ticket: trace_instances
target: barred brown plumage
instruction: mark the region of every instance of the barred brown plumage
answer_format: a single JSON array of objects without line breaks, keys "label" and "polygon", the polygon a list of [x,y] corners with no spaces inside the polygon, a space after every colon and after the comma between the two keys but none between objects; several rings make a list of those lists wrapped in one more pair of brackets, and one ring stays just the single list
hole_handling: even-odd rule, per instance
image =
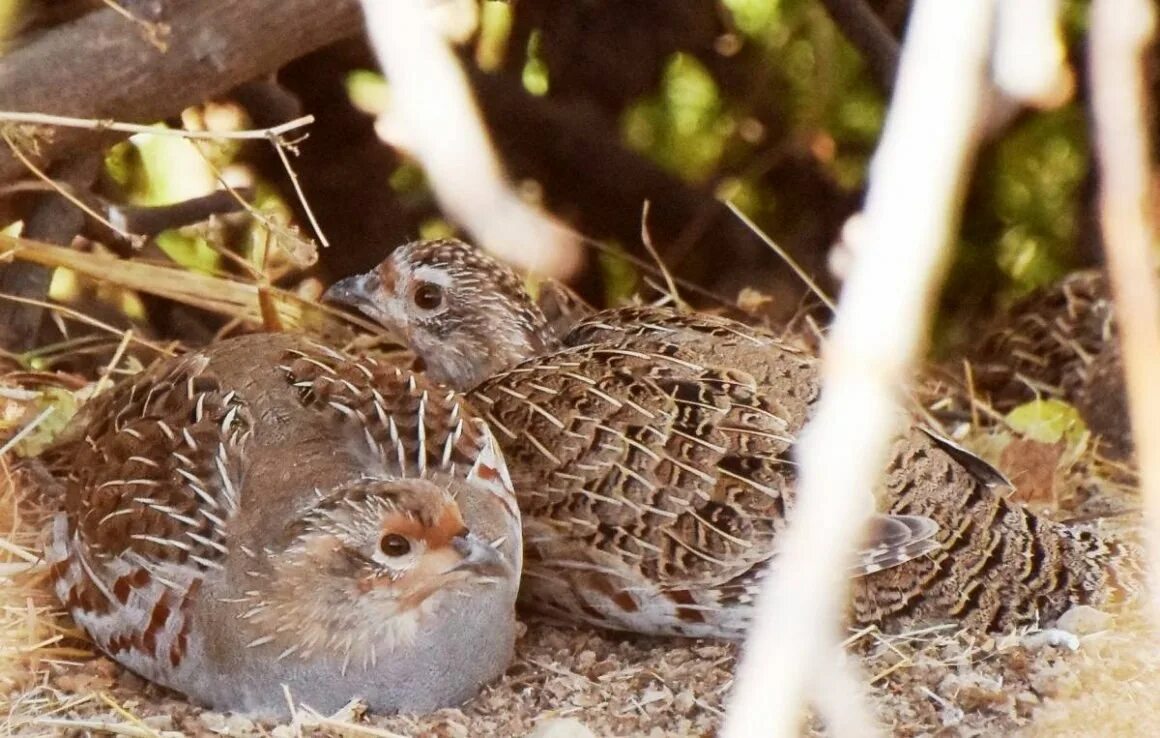
[{"label": "barred brown plumage", "polygon": [[99,648],[135,672],[219,709],[278,714],[288,710],[282,686],[316,709],[335,710],[357,694],[377,710],[430,709],[460,702],[507,668],[515,638],[514,601],[522,563],[520,521],[505,463],[488,429],[458,394],[371,359],[356,359],[305,339],[281,334],[237,337],[159,364],[89,402],[70,432],[41,457],[62,488],[48,559],[57,594]]},{"label": "barred brown plumage", "polygon": [[[744,633],[759,580],[776,564],[776,540],[792,512],[795,471],[792,446],[810,416],[820,388],[818,359],[769,334],[728,319],[644,307],[607,310],[581,320],[562,336],[546,330],[515,275],[497,278],[507,268],[464,245],[410,243],[394,252],[376,271],[345,280],[330,291],[331,298],[356,306],[404,339],[430,369],[465,389],[491,425],[510,465],[524,520],[528,564],[521,599],[530,607],[570,621],[644,633],[737,638]],[[958,618],[971,628],[1000,629],[1058,616],[1074,603],[1104,603],[1136,585],[1132,550],[1110,537],[1056,524],[1003,499],[1003,476],[964,450],[917,427],[899,436],[885,482],[878,492],[878,515],[858,568],[851,613],[855,621],[893,627],[913,619]],[[412,304],[417,281],[440,283],[445,299],[435,309]]]}]

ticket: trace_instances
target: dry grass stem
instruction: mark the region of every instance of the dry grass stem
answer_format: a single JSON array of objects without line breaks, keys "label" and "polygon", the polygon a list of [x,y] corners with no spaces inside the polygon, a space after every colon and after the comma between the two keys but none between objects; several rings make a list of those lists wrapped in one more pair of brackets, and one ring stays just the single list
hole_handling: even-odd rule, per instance
[{"label": "dry grass stem", "polygon": [[[92,326],[113,335],[123,335],[121,330],[79,311],[51,302],[0,293],[0,299],[36,306],[52,311],[53,315],[61,315],[81,323]],[[163,345],[136,337],[132,337],[132,342],[152,350],[161,355],[173,355],[172,351]],[[52,346],[42,346],[34,352],[42,355]]]},{"label": "dry grass stem", "polygon": [[198,131],[165,128],[107,120],[91,119],[12,111],[0,111],[0,123],[66,127],[97,131],[113,131],[131,134],[144,134],[162,136],[170,136],[198,140],[213,140],[234,139],[241,140],[268,139],[272,136],[277,137],[312,124],[315,119],[313,115],[307,115],[269,128],[224,132]]},{"label": "dry grass stem", "polygon": [[0,129],[0,135],[14,155],[31,173],[89,216],[126,240],[130,240],[131,236],[104,216],[98,213],[74,194],[69,187],[58,184],[33,162],[29,159],[20,146],[9,134],[8,130]]},{"label": "dry grass stem", "polygon": [[482,246],[512,264],[557,279],[565,279],[579,268],[583,259],[574,235],[522,200],[511,187],[493,147],[462,68],[438,26],[437,9],[423,0],[363,0],[362,4],[372,46],[390,84],[391,107],[381,114],[375,128],[383,140],[415,157],[422,166],[444,211],[469,231]]},{"label": "dry grass stem", "polygon": [[0,455],[5,454],[38,428],[47,419],[55,412],[56,408],[51,406],[45,408],[30,422],[0,446]]},{"label": "dry grass stem", "polygon": [[[942,278],[972,156],[977,145],[996,2],[949,4],[935,0],[917,0],[912,11],[894,96],[870,175],[870,187],[858,230],[861,235],[824,357],[822,393],[816,414],[801,436],[796,453],[800,466],[797,507],[781,542],[782,564],[764,585],[723,730],[724,738],[788,737],[799,733],[805,700],[832,685],[838,629],[847,595],[846,572],[854,543],[872,509],[874,482],[881,476],[900,417],[898,401],[912,365],[925,345],[931,312]],[[854,693],[843,699],[814,700],[834,735],[876,735],[880,731],[857,695],[859,678],[846,673],[836,685]]]},{"label": "dry grass stem", "polygon": [[1147,534],[1146,538],[1153,610],[1160,617],[1160,383],[1155,382],[1155,370],[1160,364],[1160,296],[1157,291],[1156,264],[1152,252],[1156,231],[1151,219],[1148,126],[1145,111],[1146,90],[1142,55],[1156,24],[1156,11],[1150,0],[1096,0],[1092,3],[1090,70],[1093,109],[1100,166],[1100,213],[1121,344],[1131,425],[1137,456]]},{"label": "dry grass stem", "polygon": [[126,288],[162,297],[220,314],[260,324],[263,318],[259,301],[259,289],[265,290],[276,298],[275,304],[280,318],[286,325],[300,326],[311,320],[328,326],[334,330],[343,330],[338,311],[306,301],[286,291],[199,273],[176,267],[161,266],[94,253],[82,253],[66,248],[0,234],[0,244],[13,249],[17,258],[53,267],[64,267],[84,275]]},{"label": "dry grass stem", "polygon": [[837,309],[835,303],[800,265],[795,259],[761,229],[743,212],[731,202],[725,202],[726,205],[734,215],[738,218],[789,266],[795,273],[820,300],[834,313]]},{"label": "dry grass stem", "polygon": [[298,175],[292,166],[286,153],[284,144],[276,134],[270,133],[268,137],[293,187],[296,197],[303,208],[312,229],[318,238],[320,243],[326,248],[330,245],[302,189]]},{"label": "dry grass stem", "polygon": [[682,309],[688,309],[687,305],[681,297],[675,282],[652,241],[651,235],[648,229],[648,218],[651,204],[647,199],[642,206],[641,223],[641,239],[642,243],[655,263],[665,283],[666,289],[661,291],[667,293],[674,303]]}]

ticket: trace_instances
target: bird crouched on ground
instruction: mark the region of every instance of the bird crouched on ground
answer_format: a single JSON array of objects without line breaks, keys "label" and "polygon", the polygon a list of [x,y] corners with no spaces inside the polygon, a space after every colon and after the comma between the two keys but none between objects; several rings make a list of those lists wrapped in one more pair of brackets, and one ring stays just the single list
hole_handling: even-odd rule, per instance
[{"label": "bird crouched on ground", "polygon": [[[742,638],[760,581],[777,564],[776,541],[793,509],[796,468],[792,453],[795,439],[810,417],[820,392],[819,360],[763,331],[724,318],[633,306],[596,312],[561,330],[551,328],[512,270],[456,239],[405,244],[371,272],[341,280],[327,292],[329,299],[356,307],[394,333],[422,359],[430,374],[463,390],[488,421],[508,461],[524,518],[527,565],[521,597],[526,606],[559,619],[648,634]],[[1103,604],[1133,591],[1138,576],[1129,545],[1091,529],[1059,525],[1004,499],[1004,477],[979,458],[931,432],[912,426],[896,438],[872,525],[855,564],[851,620],[890,629],[916,621],[954,619],[974,629],[999,630],[1055,619],[1074,604]]]},{"label": "bird crouched on ground", "polygon": [[461,703],[505,671],[512,657],[517,624],[514,609],[522,562],[520,521],[504,459],[489,431],[458,394],[391,366],[353,358],[300,337],[269,333],[229,339],[159,364],[90,401],[66,436],[41,456],[60,503],[47,553],[56,594],[101,650],[139,675],[217,709],[274,717],[288,712],[284,685],[295,701],[329,713],[360,696],[375,711],[423,711]]}]

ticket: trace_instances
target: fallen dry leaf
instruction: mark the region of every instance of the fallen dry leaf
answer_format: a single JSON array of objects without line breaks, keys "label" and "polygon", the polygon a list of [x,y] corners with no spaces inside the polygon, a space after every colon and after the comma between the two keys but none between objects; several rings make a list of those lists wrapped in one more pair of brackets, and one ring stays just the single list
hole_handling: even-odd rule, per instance
[{"label": "fallen dry leaf", "polygon": [[1067,447],[1065,440],[1048,443],[1022,438],[1016,438],[1011,440],[1003,450],[999,460],[999,469],[1011,480],[1015,487],[1010,498],[1029,506],[1055,508],[1059,504],[1056,485],[1057,471],[1060,459]]}]

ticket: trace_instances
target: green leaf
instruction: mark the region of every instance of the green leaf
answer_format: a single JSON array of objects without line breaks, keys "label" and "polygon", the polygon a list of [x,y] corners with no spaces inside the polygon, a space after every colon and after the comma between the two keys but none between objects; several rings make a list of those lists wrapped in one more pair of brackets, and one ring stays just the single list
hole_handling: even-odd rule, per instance
[{"label": "green leaf", "polygon": [[527,60],[522,71],[522,82],[525,89],[534,96],[545,96],[549,90],[550,84],[548,68],[540,53],[540,36],[539,31],[533,31],[529,38],[527,53]]},{"label": "green leaf", "polygon": [[377,115],[388,108],[390,101],[390,92],[388,83],[382,74],[371,70],[360,69],[351,71],[346,77],[345,84],[348,97],[353,105],[362,112],[373,115]]},{"label": "green leaf", "polygon": [[[79,407],[78,401],[72,392],[64,389],[52,387],[41,392],[25,422],[29,422],[41,412],[51,407],[52,411],[26,436],[14,446],[13,450],[16,455],[23,457],[30,457],[39,453],[51,443],[60,432],[66,428]],[[0,431],[9,432],[19,432],[20,428],[3,426],[9,425],[0,417]]]},{"label": "green leaf", "polygon": [[1066,441],[1069,447],[1082,443],[1089,432],[1078,410],[1066,403],[1055,399],[1039,399],[1016,407],[1006,417],[1006,421],[1012,429],[1028,438],[1045,443],[1055,443],[1062,439]]}]

